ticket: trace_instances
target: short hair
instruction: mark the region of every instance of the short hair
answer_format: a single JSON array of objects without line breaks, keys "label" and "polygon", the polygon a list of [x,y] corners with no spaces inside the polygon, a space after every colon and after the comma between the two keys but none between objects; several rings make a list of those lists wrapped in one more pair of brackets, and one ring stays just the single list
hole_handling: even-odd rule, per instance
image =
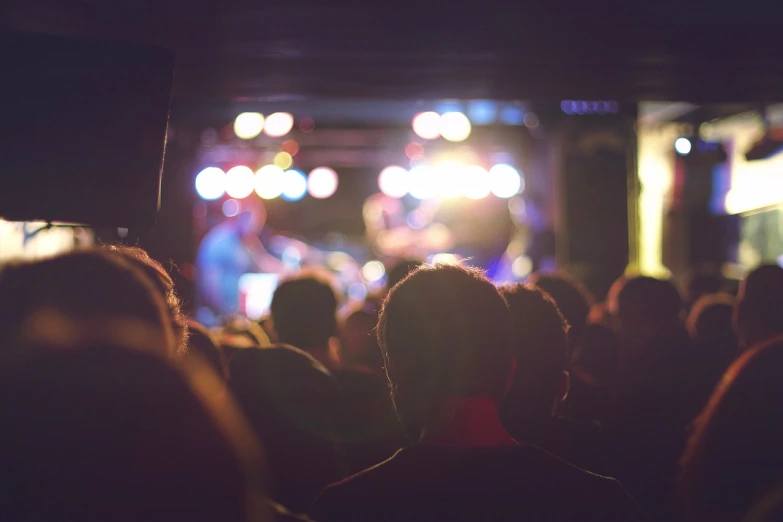
[{"label": "short hair", "polygon": [[534,285],[515,284],[501,287],[501,292],[508,302],[512,323],[512,351],[516,361],[516,372],[513,384],[505,402],[511,410],[522,403],[551,406],[563,373],[567,368],[569,350],[568,333],[569,326],[552,298]]},{"label": "short hair", "polygon": [[150,257],[148,252],[138,247],[119,245],[110,245],[105,247],[109,252],[117,254],[144,273],[154,285],[161,295],[167,308],[168,314],[178,342],[178,351],[182,353],[187,352],[188,340],[188,328],[187,319],[182,311],[181,302],[177,294],[173,280],[162,264]]},{"label": "short hair", "polygon": [[617,298],[617,312],[622,323],[624,318],[631,318],[640,319],[658,324],[679,321],[682,310],[682,300],[676,288],[671,282],[646,276],[638,276],[626,280],[619,291]]},{"label": "short hair", "polygon": [[777,338],[743,354],[729,368],[703,411],[694,422],[694,428],[683,457],[679,482],[684,500],[694,519],[706,519],[717,514],[739,520],[758,499],[783,480],[783,419],[778,413],[783,406],[783,382],[780,378],[780,370],[783,366],[783,341]]},{"label": "short hair", "polygon": [[731,342],[736,342],[736,334],[733,327],[732,320],[734,309],[734,297],[724,294],[711,294],[700,297],[694,304],[690,312],[686,323],[689,333],[692,338],[707,344]]},{"label": "short hair", "polygon": [[392,288],[406,277],[410,273],[420,267],[423,263],[419,260],[408,259],[397,262],[390,268],[387,274],[387,288]]},{"label": "short hair", "polygon": [[336,315],[338,302],[335,290],[327,281],[317,275],[306,275],[283,281],[274,292],[271,307],[272,322],[279,341],[304,350],[324,344],[337,333],[337,319]]},{"label": "short hair", "polygon": [[384,302],[377,327],[378,341],[382,351],[396,411],[408,435],[416,440],[443,414],[445,401],[458,397],[490,397],[499,402],[504,395],[512,364],[510,317],[505,299],[480,270],[464,266],[440,264],[436,266],[423,266],[411,273],[389,292]]},{"label": "short hair", "polygon": [[530,283],[547,293],[556,304],[560,312],[572,328],[579,330],[586,324],[594,299],[590,291],[576,279],[565,273],[555,274],[533,274],[529,280]]},{"label": "short hair", "polygon": [[762,265],[748,274],[746,278],[741,283],[736,305],[734,320],[740,339],[746,348],[777,335],[783,333],[783,268],[775,265]]},{"label": "short hair", "polygon": [[115,256],[99,249],[83,249],[38,261],[9,264],[0,271],[0,346],[21,333],[26,320],[39,309],[50,308],[77,318],[123,317],[140,320],[159,329],[170,342],[167,348],[170,355],[174,354],[174,341],[173,332],[161,297],[147,277],[134,267]]}]

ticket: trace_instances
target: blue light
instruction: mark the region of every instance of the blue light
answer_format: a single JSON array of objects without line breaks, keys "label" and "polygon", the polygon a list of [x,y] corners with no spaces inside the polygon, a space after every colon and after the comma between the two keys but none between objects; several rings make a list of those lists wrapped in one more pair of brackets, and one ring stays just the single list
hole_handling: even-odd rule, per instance
[{"label": "blue light", "polygon": [[281,194],[282,199],[289,201],[297,201],[303,198],[307,192],[307,178],[303,172],[294,169],[284,171],[283,186],[283,190]]},{"label": "blue light", "polygon": [[562,100],[560,106],[562,112],[569,115],[580,114],[578,115],[589,114],[616,114],[619,110],[619,104],[615,101],[596,101],[574,100]]},{"label": "blue light", "polygon": [[571,107],[572,102],[568,100],[563,100],[560,105],[561,109],[564,113],[569,115],[573,114],[573,111]]},{"label": "blue light", "polygon": [[495,103],[489,100],[476,100],[468,102],[467,115],[474,125],[490,125],[496,120],[497,114],[497,107]]},{"label": "blue light", "polygon": [[520,107],[511,106],[507,106],[502,108],[500,118],[503,124],[507,125],[516,126],[520,126],[524,125],[524,110]]}]

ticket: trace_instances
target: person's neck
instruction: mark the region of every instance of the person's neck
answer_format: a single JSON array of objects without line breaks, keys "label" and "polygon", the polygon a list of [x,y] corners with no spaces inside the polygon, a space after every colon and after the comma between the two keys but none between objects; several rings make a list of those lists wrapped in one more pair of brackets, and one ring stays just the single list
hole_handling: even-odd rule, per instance
[{"label": "person's neck", "polygon": [[330,349],[328,345],[318,346],[309,347],[303,351],[307,353],[324,366],[328,369],[334,366],[334,362],[332,358]]},{"label": "person's neck", "polygon": [[498,409],[494,401],[490,398],[460,398],[452,400],[448,406],[451,414],[445,422],[422,438],[421,443],[430,446],[454,448],[514,446],[518,443],[507,433],[500,420]]}]

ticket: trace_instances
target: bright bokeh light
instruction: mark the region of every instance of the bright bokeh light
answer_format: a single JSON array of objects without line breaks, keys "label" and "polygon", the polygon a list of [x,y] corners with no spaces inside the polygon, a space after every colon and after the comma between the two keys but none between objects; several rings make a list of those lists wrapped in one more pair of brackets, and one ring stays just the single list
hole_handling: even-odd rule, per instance
[{"label": "bright bokeh light", "polygon": [[524,189],[520,174],[514,167],[504,164],[500,164],[492,167],[489,172],[490,184],[490,189],[492,193],[501,198],[508,198],[512,197]]},{"label": "bright bokeh light", "polygon": [[405,153],[408,158],[412,160],[417,160],[423,158],[425,153],[424,148],[421,144],[415,142],[411,142],[406,145],[405,149]]},{"label": "bright bokeh light", "polygon": [[439,127],[440,133],[446,140],[454,142],[461,142],[468,138],[471,132],[471,124],[467,117],[462,112],[450,112],[440,116]]},{"label": "bright bokeh light", "polygon": [[439,180],[435,171],[432,167],[425,165],[421,165],[411,169],[409,181],[409,194],[415,198],[420,200],[431,199],[437,197],[439,192]]},{"label": "bright bokeh light", "polygon": [[234,132],[236,136],[242,139],[251,139],[257,137],[264,129],[265,120],[262,114],[254,112],[246,112],[238,115],[234,123]]},{"label": "bright bokeh light", "polygon": [[289,139],[282,143],[281,148],[283,152],[286,152],[292,156],[295,156],[298,152],[300,147],[297,141],[292,139]]},{"label": "bright bokeh light", "polygon": [[195,183],[195,187],[197,192],[202,199],[209,200],[213,200],[222,197],[226,189],[226,175],[222,170],[216,167],[208,167],[203,170],[196,176]]},{"label": "bright bokeh light", "polygon": [[437,179],[438,191],[438,195],[444,198],[456,198],[464,195],[467,187],[467,172],[465,167],[455,162],[444,162],[439,164],[435,168],[435,172]]},{"label": "bright bokeh light", "polygon": [[409,172],[405,169],[399,166],[390,166],[383,169],[380,174],[378,180],[379,187],[382,193],[393,198],[401,198],[408,193]]},{"label": "bright bokeh light", "polygon": [[514,275],[518,278],[523,278],[528,276],[532,271],[533,267],[533,263],[531,259],[527,256],[522,255],[516,258],[512,265],[512,271]]},{"label": "bright bokeh light", "polygon": [[478,200],[487,197],[490,192],[490,180],[488,172],[484,168],[475,165],[465,167],[466,179],[465,178],[464,194],[468,199]]},{"label": "bright bokeh light", "polygon": [[255,187],[255,176],[252,170],[246,166],[235,166],[226,173],[225,182],[225,192],[231,197],[237,199],[242,199],[250,195],[253,191]]},{"label": "bright bokeh light", "polygon": [[297,170],[288,170],[284,172],[283,179],[283,183],[282,198],[288,201],[297,201],[303,198],[307,192],[308,185],[307,182],[307,177],[301,172]]},{"label": "bright bokeh light", "polygon": [[366,263],[362,268],[362,274],[367,281],[374,282],[381,280],[385,274],[385,267],[380,261],[374,260]]},{"label": "bright bokeh light", "polygon": [[449,253],[441,253],[433,255],[431,262],[432,265],[442,264],[451,265],[455,265],[459,264],[459,259],[457,255]]},{"label": "bright bokeh light", "polygon": [[363,301],[367,298],[368,292],[367,287],[363,283],[359,282],[355,282],[348,286],[348,294],[349,298],[355,301]]},{"label": "bright bokeh light", "polygon": [[420,137],[424,139],[431,140],[437,139],[440,135],[440,123],[441,117],[438,113],[431,111],[416,114],[412,120],[412,127],[415,133]]},{"label": "bright bokeh light", "polygon": [[692,144],[690,140],[684,137],[681,137],[675,140],[675,149],[677,153],[684,156],[690,153],[692,148]]},{"label": "bright bokeh light", "polygon": [[234,217],[238,215],[241,209],[240,203],[234,199],[229,199],[224,202],[222,206],[222,210],[223,214],[227,217]]},{"label": "bright bokeh light", "polygon": [[326,167],[318,167],[310,172],[308,179],[308,191],[311,196],[320,199],[324,199],[330,197],[336,192],[338,185],[338,177],[336,173],[333,169]]},{"label": "bright bokeh light", "polygon": [[255,175],[255,191],[262,199],[274,199],[282,194],[284,187],[284,173],[282,169],[276,165],[266,165],[257,171]]},{"label": "bright bokeh light", "polygon": [[283,151],[275,155],[273,163],[280,168],[284,170],[289,169],[293,163],[293,159],[291,154],[287,152]]},{"label": "bright bokeh light", "polygon": [[266,119],[263,131],[266,135],[272,137],[282,137],[289,133],[293,127],[294,123],[294,118],[290,113],[278,112],[269,115]]}]

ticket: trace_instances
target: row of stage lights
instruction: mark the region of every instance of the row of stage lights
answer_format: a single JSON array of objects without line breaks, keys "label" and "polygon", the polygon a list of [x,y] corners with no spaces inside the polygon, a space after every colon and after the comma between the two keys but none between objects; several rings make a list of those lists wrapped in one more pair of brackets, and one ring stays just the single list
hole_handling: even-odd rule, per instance
[{"label": "row of stage lights", "polygon": [[279,197],[289,201],[301,200],[308,192],[313,198],[324,199],[333,195],[337,189],[338,177],[335,171],[327,167],[319,167],[312,170],[307,176],[301,171],[294,169],[285,170],[277,165],[266,165],[254,173],[249,167],[240,165],[232,168],[226,172],[216,167],[208,167],[197,174],[195,182],[196,190],[201,198],[207,200],[216,200],[226,195],[235,199],[243,199],[255,192],[260,197],[267,200]]}]

